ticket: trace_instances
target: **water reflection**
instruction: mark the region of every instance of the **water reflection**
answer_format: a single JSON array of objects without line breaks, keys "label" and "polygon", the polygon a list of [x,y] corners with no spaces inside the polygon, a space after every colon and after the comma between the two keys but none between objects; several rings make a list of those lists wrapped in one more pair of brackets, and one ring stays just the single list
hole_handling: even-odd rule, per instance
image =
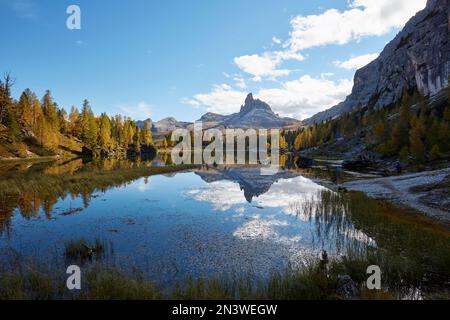
[{"label": "water reflection", "polygon": [[[249,240],[268,240],[293,247],[307,247],[313,250],[326,250],[340,255],[351,242],[359,242],[360,247],[374,246],[375,242],[354,226],[347,214],[348,208],[342,196],[307,178],[294,171],[285,171],[273,176],[260,176],[258,168],[233,168],[221,170],[209,170],[205,172],[197,172],[203,180],[209,182],[206,186],[192,188],[185,194],[197,201],[211,203],[215,211],[236,211],[238,218],[247,213],[247,217],[250,221],[244,223],[233,233],[236,237]],[[298,228],[298,233],[289,236],[289,230],[295,224]],[[253,208],[261,209],[257,214],[251,214]]]},{"label": "water reflection", "polygon": [[69,162],[56,162],[51,165],[37,164],[8,165],[0,182],[0,249],[10,247],[41,258],[52,258],[46,250],[74,239],[83,238],[93,241],[98,238],[112,242],[119,260],[134,263],[154,279],[166,282],[181,280],[188,274],[221,275],[225,274],[248,273],[264,276],[273,271],[300,264],[304,260],[325,250],[334,256],[357,255],[383,267],[392,283],[413,283],[415,287],[423,287],[436,277],[444,284],[450,273],[450,236],[448,231],[385,203],[369,199],[359,194],[344,194],[333,192],[325,187],[326,174],[316,175],[317,180],[297,169],[282,171],[273,176],[261,176],[259,168],[205,168],[182,173],[142,178],[132,174],[133,170],[162,164],[157,162],[111,160],[94,163],[83,163],[80,159]]}]

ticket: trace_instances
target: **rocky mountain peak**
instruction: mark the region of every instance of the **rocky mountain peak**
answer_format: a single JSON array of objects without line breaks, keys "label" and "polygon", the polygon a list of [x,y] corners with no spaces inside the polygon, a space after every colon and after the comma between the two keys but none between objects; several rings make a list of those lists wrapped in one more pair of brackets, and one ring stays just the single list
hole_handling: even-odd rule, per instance
[{"label": "rocky mountain peak", "polygon": [[240,114],[241,112],[241,114],[251,112],[251,111],[256,109],[261,110],[263,110],[267,112],[273,113],[273,112],[269,105],[266,103],[258,99],[255,100],[252,93],[249,93],[245,101],[245,103],[241,108]]},{"label": "rocky mountain peak", "polygon": [[252,93],[249,93],[246,98],[245,103],[245,105],[252,104],[254,100],[253,95]]},{"label": "rocky mountain peak", "polygon": [[409,20],[403,29],[384,49],[378,58],[356,72],[354,79],[354,86],[352,92],[345,101],[330,109],[320,113],[305,121],[308,124],[316,123],[325,120],[338,117],[357,108],[370,105],[376,108],[381,108],[391,105],[400,100],[405,90],[411,91],[416,90],[426,96],[433,96],[449,85],[450,67],[450,44],[449,40],[450,24],[450,0],[428,0],[426,7]]}]

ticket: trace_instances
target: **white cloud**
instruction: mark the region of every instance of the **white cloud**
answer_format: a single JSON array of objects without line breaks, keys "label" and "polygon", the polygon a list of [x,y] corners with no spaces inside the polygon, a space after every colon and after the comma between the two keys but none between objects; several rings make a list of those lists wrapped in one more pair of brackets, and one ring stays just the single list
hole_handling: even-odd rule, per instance
[{"label": "white cloud", "polygon": [[314,78],[308,75],[305,75],[296,80],[288,81],[282,84],[282,88],[268,89],[263,89],[258,92],[257,96],[271,105],[274,111],[281,115],[294,117],[300,119],[304,119],[335,105],[344,100],[347,95],[351,93],[353,82],[347,79],[343,79],[335,81],[325,78]]},{"label": "white cloud", "polygon": [[273,38],[272,36],[272,42],[275,44],[281,44],[282,43],[281,39],[278,38],[274,36]]},{"label": "white cloud", "polygon": [[246,82],[244,78],[240,76],[236,76],[232,79],[235,81],[235,85],[239,88],[242,89],[246,89],[247,87],[247,86]]},{"label": "white cloud", "polygon": [[[283,62],[290,60],[303,61],[304,57],[301,52],[305,49],[333,44],[344,45],[352,41],[358,41],[365,37],[385,35],[395,29],[401,27],[418,11],[424,8],[427,0],[349,0],[348,8],[344,10],[330,9],[318,15],[298,16],[291,20],[292,31],[288,40],[283,43],[279,38],[273,37],[272,42],[282,44],[283,50],[267,51],[261,54],[244,55],[234,58],[235,65],[242,71],[250,75],[252,81],[273,80],[279,81],[278,77],[291,75],[293,70],[282,67]],[[305,75],[296,80],[284,81],[276,88],[263,88],[258,90],[255,95],[270,104],[275,112],[283,116],[289,116],[301,119],[306,118],[335,105],[344,100],[351,91],[353,83],[350,79],[331,80],[329,73],[318,76]],[[246,96],[244,82],[235,80],[237,89],[220,86],[215,86],[211,92],[196,95],[191,99],[185,102],[197,107],[206,107],[208,111],[226,114],[237,112]],[[350,70],[356,69],[376,58],[375,54],[371,54],[352,58],[347,61],[335,61],[336,66]]]},{"label": "white cloud", "polygon": [[153,107],[149,104],[143,101],[141,101],[135,106],[119,106],[119,108],[124,114],[125,115],[137,120],[144,120],[152,117],[152,111]]},{"label": "white cloud", "polygon": [[337,67],[342,68],[348,70],[356,70],[361,68],[365,66],[377,58],[380,55],[377,53],[373,54],[369,54],[353,57],[348,60],[344,61],[336,61],[334,62]]},{"label": "white cloud", "polygon": [[309,48],[333,44],[337,44],[341,45],[370,36],[380,36],[386,34],[395,28],[400,28],[418,11],[424,8],[426,4],[426,0],[354,0],[349,2],[349,10],[341,11],[334,9],[330,9],[319,15],[299,16],[295,17],[291,21],[292,30],[290,34],[290,39],[285,46],[296,52]]},{"label": "white cloud", "polygon": [[[255,92],[255,96],[268,103],[274,111],[282,116],[294,117],[298,119],[304,119],[335,105],[342,101],[351,91],[353,82],[347,79],[343,79],[336,81],[331,80],[326,76],[320,78],[316,78],[306,75],[296,80],[288,81],[283,83],[277,88],[261,89]],[[197,107],[206,107],[207,111],[223,114],[230,114],[234,112],[238,112],[245,99],[247,92],[233,89],[229,86],[215,86],[211,92],[196,95],[191,99],[184,102]]]},{"label": "white cloud", "polygon": [[207,111],[216,113],[225,114],[230,114],[239,111],[240,107],[243,103],[246,97],[247,93],[243,91],[235,90],[228,85],[224,84],[220,85],[214,85],[212,91],[208,93],[197,94],[193,98],[189,99],[183,99],[182,102],[191,105],[195,107],[206,107]]},{"label": "white cloud", "polygon": [[278,68],[284,60],[294,60],[301,61],[304,59],[302,55],[288,51],[276,51],[272,52],[266,52],[261,55],[257,54],[251,55],[246,55],[234,58],[234,63],[243,71],[253,76],[253,81],[260,81],[264,78],[270,79],[274,79],[280,76],[284,76],[289,75],[291,71],[286,69],[278,69]]},{"label": "white cloud", "polygon": [[[330,9],[321,14],[304,16],[297,16],[291,20],[291,26],[290,39],[283,44],[284,51],[270,51],[259,54],[245,55],[234,58],[234,63],[243,71],[251,75],[254,81],[260,81],[264,79],[273,80],[281,76],[286,76],[290,74],[291,70],[280,68],[281,64],[287,60],[303,61],[304,57],[300,52],[309,48],[333,44],[342,45],[371,36],[380,36],[386,34],[396,28],[400,28],[418,11],[425,7],[426,0],[354,0],[349,2],[348,10],[340,11],[336,9]],[[274,36],[271,41],[276,44],[281,44],[282,40]]]}]

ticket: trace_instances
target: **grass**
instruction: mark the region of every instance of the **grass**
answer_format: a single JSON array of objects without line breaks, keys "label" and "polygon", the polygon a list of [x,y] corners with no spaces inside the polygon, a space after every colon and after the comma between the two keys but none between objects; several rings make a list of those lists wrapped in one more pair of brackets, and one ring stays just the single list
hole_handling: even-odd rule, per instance
[{"label": "grass", "polygon": [[[318,260],[308,261],[302,268],[275,273],[265,280],[257,280],[250,276],[236,279],[198,279],[188,278],[177,286],[169,288],[160,288],[141,274],[125,272],[114,266],[104,262],[105,258],[112,250],[108,243],[98,240],[91,242],[84,240],[69,241],[65,244],[63,258],[55,259],[62,267],[57,270],[65,270],[64,265],[71,261],[82,261],[83,275],[82,292],[70,293],[65,288],[66,273],[42,266],[34,266],[19,258],[13,267],[7,269],[5,264],[0,264],[0,299],[163,299],[251,299],[279,299],[308,300],[342,299],[337,290],[340,275],[349,275],[358,286],[360,299],[394,299],[407,296],[410,288],[424,289],[425,298],[448,299],[448,290],[442,290],[442,282],[437,290],[427,292],[423,285],[432,273],[443,276],[450,274],[450,236],[448,230],[436,226],[425,219],[406,213],[389,204],[370,199],[359,193],[338,193],[326,191],[310,199],[302,199],[290,208],[303,219],[322,227],[316,233],[328,242],[333,234],[348,236],[352,226],[376,241],[376,249],[364,246],[345,247],[345,256],[328,261]],[[48,201],[70,194],[81,194],[89,197],[96,190],[102,190],[127,183],[143,176],[169,173],[191,169],[196,166],[151,167],[114,165],[108,168],[92,163],[88,170],[77,169],[71,174],[43,174],[39,172],[32,172],[10,176],[0,182],[0,206],[3,210],[6,204],[12,207],[20,206],[22,214],[27,214],[24,198],[27,194],[33,194],[30,203],[36,204],[36,196]],[[383,272],[383,287],[386,291],[376,292],[365,289],[364,283],[367,278],[366,270],[369,265],[379,265]],[[348,245],[345,240],[338,245]]]},{"label": "grass", "polygon": [[[338,284],[337,278],[340,273],[349,271],[348,266],[355,262],[332,261],[328,266],[318,259],[300,270],[274,274],[266,281],[255,281],[250,276],[238,279],[197,279],[189,278],[183,283],[178,285],[173,288],[164,290],[140,274],[131,274],[114,267],[108,267],[101,263],[96,263],[83,267],[82,290],[72,292],[65,289],[65,275],[49,271],[44,268],[17,268],[12,271],[0,271],[0,300],[48,300],[52,299],[101,300],[159,300],[163,299],[178,300],[313,300],[344,299],[336,292]],[[393,299],[396,297],[386,292],[375,293],[364,289],[364,282],[359,280],[358,285],[360,294],[356,299]],[[365,268],[357,271],[352,275],[356,278],[362,277],[365,272]]]},{"label": "grass", "polygon": [[94,243],[84,240],[72,240],[65,243],[64,256],[65,254],[66,261],[84,262],[93,260],[98,261],[113,255],[114,251],[111,243],[104,241],[100,239],[96,239]]}]

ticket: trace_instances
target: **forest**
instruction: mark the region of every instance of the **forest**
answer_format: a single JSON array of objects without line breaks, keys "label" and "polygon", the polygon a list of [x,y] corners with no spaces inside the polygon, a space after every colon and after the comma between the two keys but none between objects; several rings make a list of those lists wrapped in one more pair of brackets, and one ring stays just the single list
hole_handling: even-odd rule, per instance
[{"label": "forest", "polygon": [[284,132],[289,148],[302,151],[331,145],[339,140],[348,141],[354,137],[359,138],[366,146],[367,150],[378,153],[385,158],[398,157],[404,162],[420,163],[445,157],[450,150],[450,90],[446,88],[445,97],[438,103],[432,102],[428,98],[421,96],[416,91],[403,93],[403,98],[395,105],[388,108],[376,109],[372,107],[360,108],[352,112],[345,114],[340,118],[322,122],[293,132]]},{"label": "forest", "polygon": [[11,95],[11,90],[15,80],[7,73],[0,82],[0,157],[11,158],[24,158],[36,156],[68,155],[72,154],[79,155],[83,154],[93,156],[118,156],[132,154],[136,155],[154,152],[152,132],[149,122],[145,122],[143,128],[138,127],[136,121],[130,118],[119,115],[109,116],[105,113],[95,117],[88,99],[83,101],[81,111],[73,105],[69,112],[55,102],[51,92],[47,90],[41,100],[31,89],[24,90],[17,101]]}]

